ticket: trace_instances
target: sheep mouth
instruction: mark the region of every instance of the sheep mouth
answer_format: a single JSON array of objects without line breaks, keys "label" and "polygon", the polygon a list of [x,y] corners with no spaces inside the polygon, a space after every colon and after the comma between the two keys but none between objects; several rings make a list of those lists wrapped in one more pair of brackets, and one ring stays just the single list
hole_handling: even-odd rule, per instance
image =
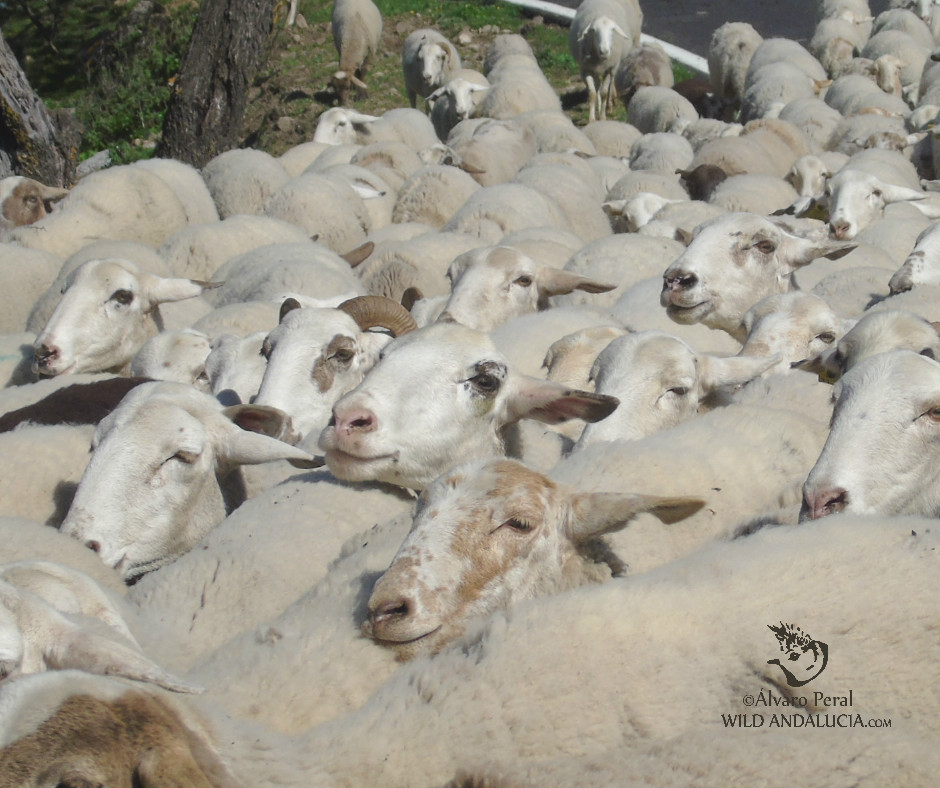
[{"label": "sheep mouth", "polygon": [[698,322],[708,314],[712,309],[712,304],[708,299],[700,302],[686,306],[686,305],[671,303],[666,307],[667,315],[676,322],[685,324]]},{"label": "sheep mouth", "polygon": [[334,475],[338,478],[349,481],[363,481],[374,479],[379,470],[387,465],[397,463],[399,456],[399,452],[369,456],[363,456],[351,453],[335,447],[326,450],[325,455],[326,464]]},{"label": "sheep mouth", "polygon": [[76,361],[66,367],[61,369],[56,369],[53,364],[46,364],[39,362],[34,362],[33,367],[33,372],[38,375],[49,378],[71,373],[75,370],[78,362]]},{"label": "sheep mouth", "polygon": [[392,638],[386,637],[378,637],[369,627],[369,631],[366,631],[364,626],[364,634],[375,642],[376,644],[391,648],[414,644],[427,639],[439,632],[442,628],[443,624],[436,627],[417,636],[413,637]]}]

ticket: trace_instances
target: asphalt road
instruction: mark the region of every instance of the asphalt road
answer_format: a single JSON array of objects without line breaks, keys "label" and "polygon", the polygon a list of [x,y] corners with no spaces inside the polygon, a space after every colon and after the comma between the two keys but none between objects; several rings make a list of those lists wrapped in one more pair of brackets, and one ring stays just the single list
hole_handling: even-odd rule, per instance
[{"label": "asphalt road", "polygon": [[[816,0],[640,0],[644,15],[643,32],[701,56],[706,56],[712,32],[726,22],[749,22],[764,37],[786,37],[807,44],[812,35],[816,22]],[[869,0],[872,12],[876,14],[887,7],[887,0]],[[581,0],[553,0],[559,5],[575,9]]]}]

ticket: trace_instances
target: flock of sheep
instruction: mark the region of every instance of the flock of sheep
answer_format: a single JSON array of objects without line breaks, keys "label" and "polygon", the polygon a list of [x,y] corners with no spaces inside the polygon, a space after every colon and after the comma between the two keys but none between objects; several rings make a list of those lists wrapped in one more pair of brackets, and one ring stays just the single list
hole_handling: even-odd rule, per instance
[{"label": "flock of sheep", "polygon": [[[314,138],[276,158],[260,150],[228,150],[199,170],[173,160],[152,160],[91,173],[66,193],[17,176],[0,182],[0,541],[0,783],[7,785],[225,786],[234,785],[935,785],[940,771],[940,572],[940,298],[940,150],[931,130],[940,110],[940,11],[934,3],[896,1],[875,15],[864,0],[823,0],[809,48],[731,21],[713,33],[708,78],[675,85],[666,53],[640,41],[642,13],[635,0],[584,0],[571,23],[570,45],[589,91],[588,125],[574,126],[521,35],[498,35],[480,72],[463,68],[457,46],[430,28],[403,39],[403,76],[411,105],[373,118],[345,105],[366,85],[383,20],[371,0],[336,0],[332,19],[340,66],[332,81],[344,104],[322,113]],[[627,102],[628,123],[604,119],[614,100]]]}]

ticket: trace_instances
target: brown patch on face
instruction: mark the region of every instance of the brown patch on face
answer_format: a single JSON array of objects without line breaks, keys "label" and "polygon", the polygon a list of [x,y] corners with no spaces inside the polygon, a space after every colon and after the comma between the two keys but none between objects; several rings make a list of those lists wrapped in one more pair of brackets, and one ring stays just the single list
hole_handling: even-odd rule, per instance
[{"label": "brown patch on face", "polygon": [[[454,555],[465,560],[468,569],[462,577],[456,592],[457,602],[456,616],[460,618],[463,609],[477,600],[493,580],[505,574],[516,561],[529,553],[544,524],[546,512],[550,510],[550,501],[557,487],[550,479],[518,463],[510,461],[499,461],[493,465],[490,472],[496,478],[484,497],[487,502],[466,512],[464,521],[476,527],[458,527],[451,544]],[[496,545],[484,544],[494,538],[496,529],[505,528],[504,538]],[[516,522],[529,528],[525,532],[513,527],[509,522]]]},{"label": "brown patch on face", "polygon": [[72,695],[34,732],[0,750],[0,785],[44,784],[105,785],[111,788],[183,787],[206,788],[222,784],[224,780],[223,768],[211,762],[216,758],[180,720],[176,713],[159,698],[141,692],[129,691],[115,701],[105,701],[89,695]]},{"label": "brown patch on face", "polygon": [[352,338],[342,335],[335,335],[316,362],[313,369],[312,376],[322,394],[327,391],[333,386],[335,374],[348,366],[356,350],[355,343]]},{"label": "brown patch on face", "polygon": [[0,207],[3,217],[14,226],[24,226],[35,222],[47,215],[45,209],[39,184],[31,180],[24,180],[17,185]]}]

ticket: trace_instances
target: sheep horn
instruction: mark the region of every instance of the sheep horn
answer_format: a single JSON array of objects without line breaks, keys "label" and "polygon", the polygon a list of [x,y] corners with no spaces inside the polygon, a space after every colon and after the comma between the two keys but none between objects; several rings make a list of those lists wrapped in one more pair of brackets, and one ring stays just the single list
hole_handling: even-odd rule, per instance
[{"label": "sheep horn", "polygon": [[360,296],[348,300],[340,304],[338,308],[350,315],[363,331],[373,327],[380,327],[387,328],[396,337],[416,329],[417,325],[414,319],[404,307],[392,300],[381,296]]}]

